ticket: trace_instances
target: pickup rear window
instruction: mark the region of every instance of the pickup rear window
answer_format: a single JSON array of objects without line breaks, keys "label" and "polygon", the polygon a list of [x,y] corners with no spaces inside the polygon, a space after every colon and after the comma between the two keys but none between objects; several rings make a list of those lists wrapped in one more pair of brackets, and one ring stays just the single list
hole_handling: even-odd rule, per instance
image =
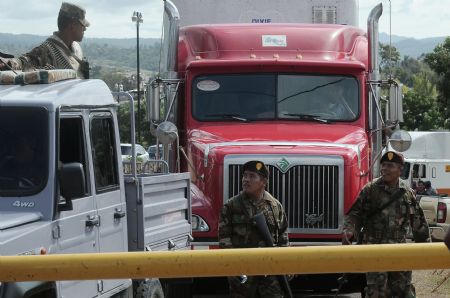
[{"label": "pickup rear window", "polygon": [[0,196],[28,196],[39,192],[46,185],[48,174],[48,113],[45,108],[33,107],[8,107],[0,106]]}]

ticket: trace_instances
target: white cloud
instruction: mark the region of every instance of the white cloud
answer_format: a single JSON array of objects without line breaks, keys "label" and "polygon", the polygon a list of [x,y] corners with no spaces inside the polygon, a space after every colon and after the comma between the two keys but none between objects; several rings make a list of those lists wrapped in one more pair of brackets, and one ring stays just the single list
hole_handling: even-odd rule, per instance
[{"label": "white cloud", "polygon": [[[132,11],[139,11],[143,14],[144,22],[140,27],[140,36],[159,38],[161,34],[161,26],[163,6],[163,0],[130,0],[126,1],[120,0],[67,0],[85,7],[87,11],[87,18],[93,25],[87,29],[85,37],[136,37],[136,25],[131,21]],[[392,6],[392,34],[410,37],[420,38],[450,35],[450,11],[448,7],[448,0],[391,0]],[[27,33],[47,36],[57,29],[56,19],[62,0],[20,0],[20,7],[11,4],[11,1],[0,0],[0,33]],[[389,0],[359,0],[360,9],[359,26],[365,30],[368,15],[371,9],[377,4],[383,2],[384,10],[379,26],[381,32],[389,33]],[[210,0],[214,1],[225,1],[223,0]]]},{"label": "white cloud", "polygon": [[[366,29],[367,18],[371,9],[381,2],[383,5],[383,14],[380,19],[379,28],[381,32],[389,33],[390,29],[389,21],[392,21],[391,26],[392,34],[397,35],[416,38],[421,38],[446,36],[450,36],[450,12],[448,9],[448,0],[394,0],[390,1],[384,0],[360,0],[360,10],[359,27]],[[391,17],[389,14],[391,10]]]}]

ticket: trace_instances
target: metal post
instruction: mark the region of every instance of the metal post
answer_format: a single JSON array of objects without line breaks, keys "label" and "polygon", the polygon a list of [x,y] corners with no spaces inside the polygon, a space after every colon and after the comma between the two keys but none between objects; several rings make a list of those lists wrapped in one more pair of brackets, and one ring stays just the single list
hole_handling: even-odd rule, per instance
[{"label": "metal post", "polygon": [[141,129],[141,125],[140,127],[141,121],[140,100],[140,65],[139,44],[139,24],[143,22],[142,13],[136,11],[133,13],[132,20],[134,22],[136,22],[137,45],[137,106],[138,104],[137,113],[137,140],[139,144],[141,141],[140,135]]}]

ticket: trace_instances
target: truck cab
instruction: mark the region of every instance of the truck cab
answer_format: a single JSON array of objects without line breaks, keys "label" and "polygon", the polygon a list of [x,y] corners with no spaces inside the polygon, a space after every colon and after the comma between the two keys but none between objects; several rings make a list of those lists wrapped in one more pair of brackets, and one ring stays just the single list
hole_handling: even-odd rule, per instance
[{"label": "truck cab", "polygon": [[[0,85],[0,255],[12,255],[121,252],[184,249],[189,248],[190,230],[190,182],[188,174],[150,173],[124,175],[123,171],[117,115],[117,108],[119,103],[102,80],[88,80],[70,79],[47,84],[13,85]],[[99,280],[1,284],[0,297],[98,297],[109,297],[120,294],[124,297],[141,297],[137,293],[143,289],[145,293],[153,291],[148,282],[127,280]],[[163,291],[160,281],[154,280],[151,287],[157,286],[159,292]]]}]

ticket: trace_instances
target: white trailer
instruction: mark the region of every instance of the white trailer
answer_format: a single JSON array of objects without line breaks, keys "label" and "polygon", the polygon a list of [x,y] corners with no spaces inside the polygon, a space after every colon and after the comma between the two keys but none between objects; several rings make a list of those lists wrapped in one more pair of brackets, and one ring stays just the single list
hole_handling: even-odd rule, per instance
[{"label": "white trailer", "polygon": [[411,184],[420,180],[425,181],[431,181],[432,187],[437,190],[439,194],[450,194],[450,152],[448,148],[450,144],[450,132],[446,131],[435,132],[421,131],[412,131],[408,133],[411,135],[412,143],[410,148],[402,153],[405,158],[405,168],[402,178],[409,181]]},{"label": "white trailer", "polygon": [[270,0],[228,0],[224,1],[208,0],[172,0],[180,14],[180,26],[186,26],[200,24],[254,23],[310,23],[345,24],[354,26],[358,26],[358,0],[280,0],[276,1]]}]

